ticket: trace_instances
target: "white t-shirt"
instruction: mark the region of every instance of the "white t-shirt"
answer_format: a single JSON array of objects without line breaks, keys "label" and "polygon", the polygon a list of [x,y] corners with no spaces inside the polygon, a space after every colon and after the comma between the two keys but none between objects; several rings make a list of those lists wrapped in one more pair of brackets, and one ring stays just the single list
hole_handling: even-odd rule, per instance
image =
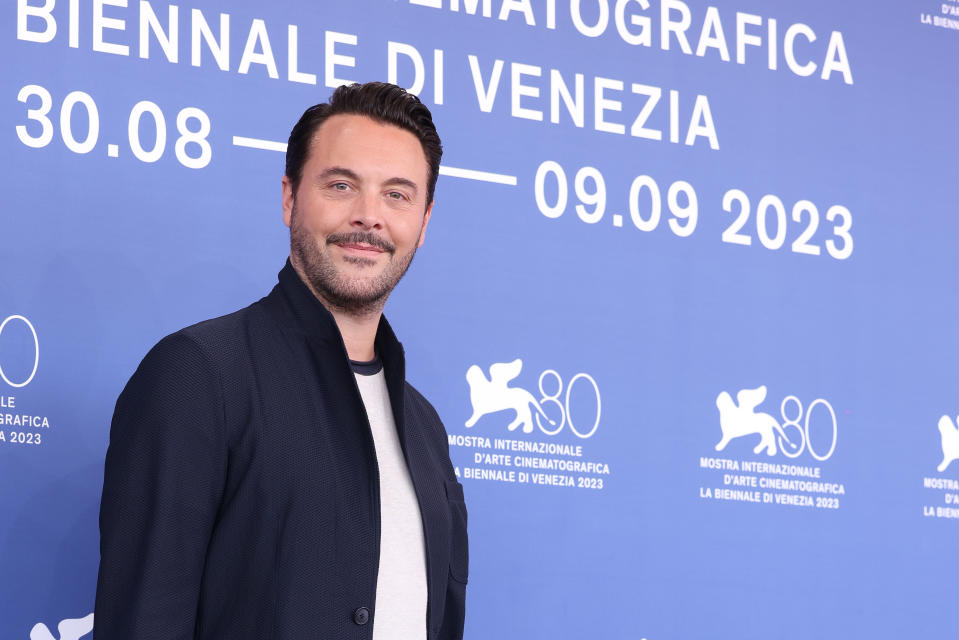
[{"label": "white t-shirt", "polygon": [[355,375],[371,426],[379,471],[380,487],[380,552],[373,623],[373,640],[417,640],[426,638],[427,579],[425,544],[420,511],[412,482],[401,447],[382,367],[373,375],[360,373],[369,367],[367,363],[354,363]]}]

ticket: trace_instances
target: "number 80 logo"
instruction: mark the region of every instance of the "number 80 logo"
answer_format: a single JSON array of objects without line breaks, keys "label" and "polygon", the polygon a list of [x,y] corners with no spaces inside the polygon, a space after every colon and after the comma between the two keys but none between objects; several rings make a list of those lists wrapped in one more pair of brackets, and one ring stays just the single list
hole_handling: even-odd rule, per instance
[{"label": "number 80 logo", "polygon": [[10,386],[16,388],[20,388],[24,387],[32,381],[37,371],[39,362],[39,344],[37,332],[34,327],[26,317],[19,315],[11,315],[0,323],[0,337],[6,327],[11,321],[18,320],[26,324],[32,334],[34,346],[34,362],[32,370],[28,378],[22,382],[17,382],[11,381],[3,370],[1,362],[0,365],[0,378]]},{"label": "number 80 logo", "polygon": [[[551,369],[546,369],[539,377],[538,385],[541,396],[539,402],[545,412],[547,406],[553,406],[557,408],[561,418],[554,421],[555,425],[552,429],[546,429],[540,419],[540,415],[536,414],[535,419],[540,430],[547,435],[555,435],[560,432],[567,423],[571,431],[577,436],[584,439],[591,437],[596,431],[600,423],[601,411],[601,398],[597,384],[591,376],[585,373],[578,373],[570,380],[565,392],[564,403],[559,402],[559,398],[563,391],[563,381],[559,373]],[[581,379],[588,381],[594,390],[596,404],[595,419],[588,431],[582,431],[574,425],[570,409],[570,396],[575,383]],[[544,389],[544,381],[548,375],[555,380],[555,392],[551,394]]]},{"label": "number 80 logo", "polygon": [[[803,418],[804,410],[802,403],[796,396],[790,395],[783,399],[780,407],[783,420],[782,426],[783,430],[792,429],[796,431],[799,438],[800,445],[786,446],[781,437],[779,438],[781,451],[788,457],[796,459],[807,447],[809,452],[816,460],[825,461],[833,455],[836,447],[838,432],[837,418],[834,410],[828,401],[820,398],[813,401],[805,412],[805,421],[801,427],[800,422]],[[823,406],[831,419],[831,439],[828,449],[821,447],[824,453],[819,453],[814,449],[810,432],[810,418],[816,406]],[[795,411],[787,411],[787,406],[795,406]],[[795,413],[795,418],[789,417],[788,413]]]}]

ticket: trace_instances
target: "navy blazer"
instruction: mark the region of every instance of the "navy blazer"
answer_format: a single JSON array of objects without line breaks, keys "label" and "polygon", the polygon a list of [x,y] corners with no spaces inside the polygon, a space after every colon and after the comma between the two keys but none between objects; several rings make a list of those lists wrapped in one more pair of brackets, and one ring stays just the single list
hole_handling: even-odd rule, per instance
[{"label": "navy blazer", "polygon": [[[94,640],[203,639],[307,640],[372,638],[379,553],[379,481],[374,445],[366,414],[337,325],[287,262],[271,294],[241,311],[186,328],[163,339],[146,356],[117,400],[106,458],[100,517],[101,555],[95,607]],[[400,440],[421,510],[426,548],[428,601],[424,636],[432,640],[461,639],[468,572],[467,517],[463,494],[450,461],[446,432],[433,407],[405,379],[404,351],[384,318],[379,326],[374,347],[381,358]]]}]

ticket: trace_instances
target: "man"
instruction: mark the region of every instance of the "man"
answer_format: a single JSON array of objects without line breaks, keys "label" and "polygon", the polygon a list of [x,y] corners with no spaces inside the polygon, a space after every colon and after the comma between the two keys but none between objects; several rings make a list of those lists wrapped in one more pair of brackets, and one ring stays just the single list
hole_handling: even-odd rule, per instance
[{"label": "man", "polygon": [[445,430],[432,406],[405,379],[403,350],[382,314],[385,301],[425,239],[442,149],[428,110],[417,98],[390,84],[371,83],[338,88],[327,103],[309,108],[291,132],[282,187],[283,218],[291,231],[291,254],[272,293],[244,310],[190,327],[165,338],[150,351],[118,399],[111,429],[100,515],[101,557],[94,621],[95,640],[198,639],[461,639],[468,568],[465,503],[449,459]]}]

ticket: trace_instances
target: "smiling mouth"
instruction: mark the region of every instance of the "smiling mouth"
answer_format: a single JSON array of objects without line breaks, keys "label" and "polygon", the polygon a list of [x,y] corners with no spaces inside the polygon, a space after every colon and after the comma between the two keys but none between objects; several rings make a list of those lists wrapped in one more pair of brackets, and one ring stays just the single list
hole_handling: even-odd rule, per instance
[{"label": "smiling mouth", "polygon": [[327,241],[329,244],[333,244],[345,250],[356,254],[370,256],[386,252],[392,253],[394,249],[393,245],[387,241],[371,233],[365,232],[355,232],[351,233],[338,233],[328,236]]},{"label": "smiling mouth", "polygon": [[375,246],[364,243],[337,243],[338,246],[344,249],[376,254],[383,253],[383,249]]}]

